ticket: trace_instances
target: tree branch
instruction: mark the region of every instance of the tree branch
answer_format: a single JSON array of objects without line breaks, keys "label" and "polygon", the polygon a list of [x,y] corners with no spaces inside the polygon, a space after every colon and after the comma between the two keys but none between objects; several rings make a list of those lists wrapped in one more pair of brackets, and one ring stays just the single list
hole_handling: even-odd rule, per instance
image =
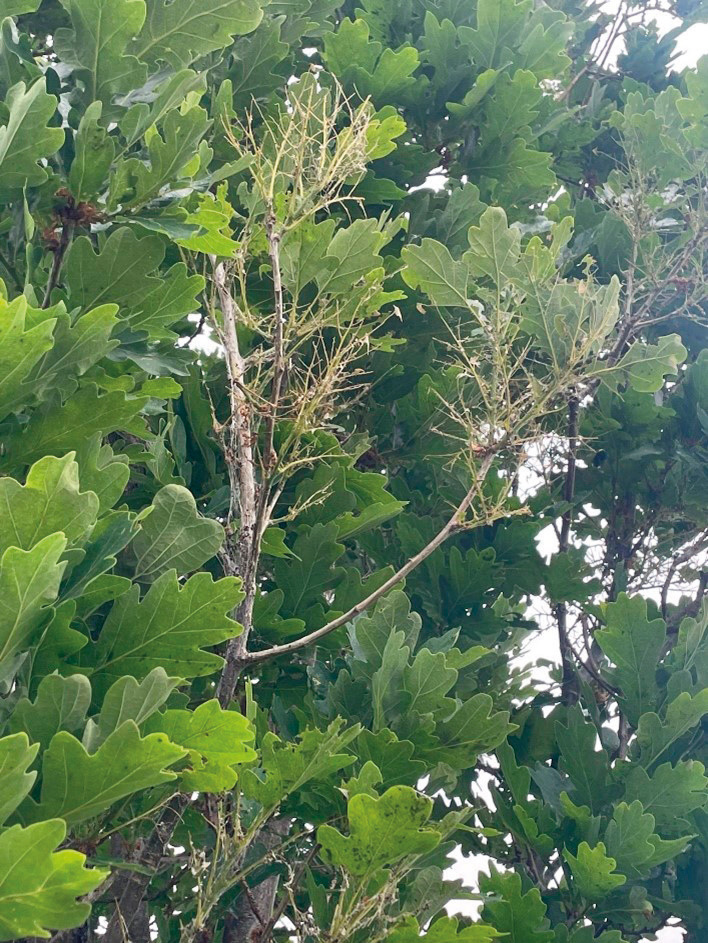
[{"label": "tree branch", "polygon": [[58,283],[65,255],[71,243],[75,226],[75,221],[69,217],[64,220],[59,244],[54,251],[54,257],[41,308],[46,309],[51,305],[51,294]]},{"label": "tree branch", "polygon": [[190,800],[188,796],[180,794],[164,809],[153,830],[142,847],[137,848],[133,860],[152,871],[148,874],[131,871],[126,871],[116,879],[115,908],[105,934],[102,938],[102,943],[124,943],[135,938],[130,932],[141,923],[142,916],[141,905],[147,888],[157,872],[166,847]]},{"label": "tree branch", "polygon": [[[562,516],[559,543],[559,553],[567,553],[570,541],[570,533],[573,517],[572,505],[575,489],[579,416],[579,402],[576,395],[571,395],[568,407],[568,459],[563,496],[567,506]],[[564,704],[573,704],[578,696],[576,670],[574,664],[574,654],[568,637],[567,618],[567,604],[561,601],[555,607],[562,667],[562,677],[561,686]]]},{"label": "tree branch", "polygon": [[488,452],[483,459],[472,485],[445,525],[430,542],[409,560],[381,586],[340,616],[332,620],[324,626],[299,639],[261,651],[247,653],[244,657],[245,665],[255,664],[281,655],[290,654],[317,642],[365,611],[405,578],[422,563],[452,535],[464,527],[463,518],[482,485],[491,466],[494,457],[492,452]]},{"label": "tree branch", "polygon": [[[240,671],[239,667],[246,649],[252,625],[252,613],[255,596],[259,536],[256,532],[257,494],[252,439],[251,407],[244,395],[245,364],[239,346],[236,324],[237,306],[232,296],[224,263],[213,257],[214,279],[218,293],[223,322],[220,331],[225,353],[231,411],[225,457],[230,480],[231,494],[227,525],[226,569],[232,575],[238,575],[242,579],[245,596],[235,614],[244,631],[228,643],[223,671],[217,689],[217,697],[224,708],[232,700]],[[238,518],[238,531],[234,541],[234,526]]]}]

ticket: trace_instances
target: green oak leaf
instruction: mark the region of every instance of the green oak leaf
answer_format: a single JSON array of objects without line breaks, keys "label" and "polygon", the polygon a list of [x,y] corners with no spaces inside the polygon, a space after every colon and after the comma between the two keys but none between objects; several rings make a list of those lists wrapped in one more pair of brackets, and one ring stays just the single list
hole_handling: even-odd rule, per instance
[{"label": "green oak leaf", "polygon": [[116,96],[140,86],[147,79],[147,68],[134,55],[125,55],[132,38],[142,29],[146,12],[144,0],[60,0],[71,19],[71,29],[59,28],[55,35],[55,46],[62,60],[73,67],[84,88],[84,92],[88,102],[103,102],[107,107]]},{"label": "green oak leaf", "polygon": [[326,824],[319,827],[317,835],[325,860],[345,870],[362,881],[377,877],[383,869],[387,869],[407,856],[424,854],[436,847],[440,840],[440,833],[425,827],[432,810],[432,800],[419,794],[411,787],[399,785],[390,788],[381,796],[376,798],[365,794],[354,795],[347,803],[349,835],[345,836],[335,828]]},{"label": "green oak leaf", "polygon": [[357,755],[363,763],[371,762],[379,769],[382,777],[382,787],[385,789],[393,785],[417,782],[426,772],[426,765],[422,760],[414,758],[415,748],[412,742],[398,739],[395,733],[388,728],[383,728],[376,733],[366,729],[361,732],[357,741]]},{"label": "green oak leaf", "polygon": [[478,224],[481,216],[485,209],[485,204],[480,199],[479,188],[471,182],[451,191],[443,210],[434,221],[434,236],[451,251],[461,251],[469,248],[468,235],[470,227]]},{"label": "green oak leaf", "polygon": [[0,0],[0,17],[4,18],[12,15],[12,17],[35,12],[41,4],[42,0]]},{"label": "green oak leaf", "polygon": [[265,809],[271,809],[312,781],[327,779],[334,773],[352,764],[355,760],[355,756],[340,751],[355,739],[361,729],[357,726],[349,727],[342,732],[343,720],[338,717],[326,730],[306,729],[301,733],[296,741],[284,742],[275,734],[267,732],[259,745],[261,770],[245,769],[241,776],[241,787],[246,797],[257,800]]},{"label": "green oak leaf", "polygon": [[672,840],[664,840],[654,833],[655,819],[653,815],[645,811],[640,801],[636,800],[629,804],[622,802],[615,807],[612,819],[608,825],[604,836],[608,854],[616,860],[616,868],[631,880],[647,875],[652,868],[678,855],[686,848],[691,836],[680,837]]},{"label": "green oak leaf", "polygon": [[257,0],[171,0],[146,0],[147,14],[145,25],[130,47],[130,51],[140,59],[152,65],[164,62],[175,68],[187,65],[196,59],[226,46],[231,42],[232,37],[249,33],[257,27],[262,17],[262,11]]},{"label": "green oak leaf", "polygon": [[115,153],[115,144],[113,139],[101,125],[102,107],[101,101],[93,101],[86,109],[81,118],[75,138],[75,151],[69,174],[69,187],[77,202],[94,199],[105,187],[108,175]]},{"label": "green oak leaf", "polygon": [[708,801],[708,781],[703,764],[695,759],[678,762],[675,766],[668,762],[660,765],[650,774],[641,766],[635,765],[628,773],[625,783],[624,799],[628,803],[640,801],[645,812],[652,814],[660,833],[673,835],[682,829],[686,830],[691,828],[685,818],[694,810],[703,808]]},{"label": "green oak leaf", "polygon": [[542,91],[539,85],[537,76],[531,71],[519,69],[512,77],[506,73],[500,76],[494,87],[492,94],[485,99],[486,113],[482,134],[485,146],[491,140],[509,141],[518,135],[525,138],[530,137],[530,127],[538,115],[538,108],[542,98]]},{"label": "green oak leaf", "polygon": [[480,890],[489,897],[485,900],[482,916],[485,921],[494,926],[508,943],[549,943],[555,937],[546,918],[546,907],[537,888],[533,888],[522,894],[522,883],[520,874],[499,872],[494,866],[490,864],[490,876],[480,874]]},{"label": "green oak leaf", "polygon": [[51,385],[56,389],[71,391],[75,386],[75,376],[83,374],[97,363],[119,344],[118,339],[111,339],[111,335],[118,323],[117,313],[119,308],[113,304],[105,304],[97,307],[79,316],[72,322],[68,314],[60,313],[57,318],[57,323],[54,333],[54,344],[51,350],[47,352],[36,372],[36,379],[44,385]]},{"label": "green oak leaf", "polygon": [[55,533],[44,538],[28,551],[13,547],[7,547],[0,561],[0,665],[5,666],[17,655],[37,642],[48,613],[48,606],[56,598],[65,563],[59,562],[66,546],[66,540],[62,533]]},{"label": "green oak leaf", "polygon": [[306,286],[319,277],[323,278],[337,267],[337,259],[326,256],[334,233],[336,224],[333,219],[326,219],[318,223],[305,221],[289,230],[283,237],[281,258],[283,283],[291,294],[297,299]]},{"label": "green oak leaf", "polygon": [[338,229],[331,240],[327,252],[327,259],[333,263],[320,268],[316,279],[320,292],[332,295],[340,295],[351,292],[352,287],[361,279],[369,277],[383,266],[383,260],[378,251],[387,243],[389,238],[382,230],[378,219],[354,220],[350,226]]},{"label": "green oak leaf", "polygon": [[611,682],[621,690],[623,707],[631,724],[636,727],[642,714],[653,709],[656,705],[659,691],[656,679],[656,672],[666,639],[666,628],[663,619],[647,620],[647,601],[639,596],[631,598],[622,592],[614,602],[609,603],[605,609],[606,627],[596,632],[595,637],[602,651],[615,666],[610,675]]},{"label": "green oak leaf", "polygon": [[185,219],[185,223],[200,227],[201,232],[189,238],[177,240],[178,244],[193,251],[231,258],[239,247],[239,243],[231,238],[233,231],[231,224],[234,212],[226,197],[226,182],[219,186],[217,194],[200,194],[196,208],[188,213]]},{"label": "green oak leaf", "polygon": [[10,730],[14,732],[25,731],[33,743],[38,743],[44,751],[55,734],[62,730],[73,732],[83,726],[91,701],[91,687],[87,677],[80,675],[62,677],[56,673],[42,678],[33,702],[25,697],[19,700],[10,718]]},{"label": "green oak leaf", "polygon": [[639,721],[637,732],[637,740],[641,750],[640,757],[641,764],[648,769],[656,764],[673,744],[699,723],[708,712],[708,687],[699,692],[694,696],[684,691],[668,704],[663,719],[657,714],[653,712],[643,714]]},{"label": "green oak leaf", "polygon": [[164,275],[161,279],[149,279],[157,284],[150,293],[135,304],[134,311],[130,313],[127,319],[131,328],[136,331],[147,331],[151,339],[174,339],[175,333],[168,328],[199,308],[197,296],[203,289],[206,282],[201,275],[190,275],[186,265],[182,263],[175,263]]},{"label": "green oak leaf", "polygon": [[586,579],[589,569],[586,563],[584,550],[571,548],[567,551],[555,554],[551,559],[544,576],[544,582],[550,598],[554,603],[585,600],[590,596],[600,591],[601,585],[597,578]]},{"label": "green oak leaf", "polygon": [[234,45],[233,61],[229,70],[229,79],[231,87],[229,99],[235,109],[250,107],[253,100],[259,100],[273,91],[282,86],[282,77],[277,71],[277,67],[285,60],[289,53],[289,45],[281,40],[282,24],[276,18],[263,20],[257,29],[251,35],[237,39]]},{"label": "green oak leaf", "polygon": [[36,771],[28,772],[28,768],[33,762],[39,749],[39,743],[30,744],[26,733],[20,732],[0,738],[0,827],[4,824],[8,817],[20,804],[30,791],[37,775]]},{"label": "green oak leaf", "polygon": [[[88,752],[94,753],[114,730],[121,726],[127,720],[133,720],[139,727],[162,707],[179,683],[179,679],[170,678],[162,667],[156,667],[139,682],[133,676],[123,676],[113,683],[104,696],[98,716],[89,720],[85,728],[82,741]],[[83,677],[75,674],[71,679]]]},{"label": "green oak leaf", "polygon": [[596,751],[597,731],[594,725],[585,721],[580,707],[576,705],[567,713],[567,726],[556,722],[555,727],[556,737],[562,758],[561,769],[569,775],[573,783],[573,798],[597,812],[604,803],[604,796],[609,773],[609,758],[604,750]]},{"label": "green oak leaf", "polygon": [[477,693],[462,703],[458,710],[447,720],[437,725],[435,734],[440,743],[432,749],[431,756],[440,762],[448,763],[456,769],[468,769],[474,766],[478,755],[492,750],[503,742],[509,733],[516,729],[515,725],[509,723],[509,713],[505,711],[494,712],[492,698],[486,693]]},{"label": "green oak leaf", "polygon": [[30,308],[24,296],[18,296],[11,303],[0,297],[0,369],[2,377],[0,388],[0,418],[5,418],[8,413],[32,401],[36,394],[36,386],[29,381],[34,367],[52,347],[52,337],[56,321],[50,310],[45,317],[36,317],[38,312]]},{"label": "green oak leaf", "polygon": [[155,199],[166,185],[176,185],[184,176],[191,177],[194,172],[190,170],[199,145],[210,124],[207,111],[195,105],[184,114],[178,110],[169,111],[161,130],[146,136],[149,164],[132,157],[118,164],[112,182],[112,193],[109,202],[114,207],[119,204],[124,211],[143,206]]},{"label": "green oak leaf", "polygon": [[65,663],[70,661],[79,651],[87,645],[89,640],[85,633],[71,627],[76,611],[76,604],[74,600],[69,599],[56,606],[52,613],[40,642],[32,655],[32,669],[31,674],[32,690],[36,690],[37,683],[43,678],[52,674],[57,670],[66,671]]},{"label": "green oak leaf", "polygon": [[234,788],[237,776],[234,765],[254,761],[257,755],[250,745],[256,735],[246,717],[234,711],[223,710],[215,698],[203,703],[192,712],[185,710],[169,710],[163,713],[153,713],[144,728],[146,732],[163,732],[173,742],[189,750],[190,768],[180,772],[182,788],[189,791],[219,792]]},{"label": "green oak leaf", "polygon": [[454,668],[448,667],[446,654],[441,652],[435,653],[424,647],[416,654],[411,663],[403,668],[402,683],[402,710],[413,711],[423,714],[429,713],[438,714],[442,712],[451,713],[455,707],[455,700],[446,696],[457,680],[458,672]]},{"label": "green oak leaf", "polygon": [[74,824],[99,815],[120,799],[137,792],[176,779],[176,773],[167,769],[185,756],[186,750],[170,742],[165,734],[154,733],[142,738],[136,724],[129,720],[112,732],[95,753],[89,754],[79,740],[68,732],[58,732],[43,755],[42,768],[42,786],[39,803],[26,801],[19,812],[28,820],[38,820],[59,816],[69,824]]},{"label": "green oak leaf", "polygon": [[611,367],[604,367],[601,362],[593,372],[615,392],[621,382],[626,382],[634,391],[653,393],[658,391],[662,388],[665,376],[673,376],[677,374],[679,366],[685,360],[688,353],[678,334],[669,334],[659,338],[656,344],[635,341],[617,363]]},{"label": "green oak leaf", "polygon": [[484,211],[477,226],[472,226],[468,232],[469,250],[463,257],[473,278],[487,277],[500,288],[508,282],[516,273],[520,252],[520,243],[521,235],[518,229],[509,228],[505,211],[498,207],[489,207]]},{"label": "green oak leaf", "polygon": [[334,562],[344,553],[344,545],[337,542],[338,527],[333,522],[326,525],[318,523],[298,536],[292,548],[295,559],[279,559],[274,566],[275,583],[284,594],[284,605],[280,611],[286,616],[303,615],[311,607],[321,601],[323,592],[335,586],[345,576],[343,568],[333,567]]},{"label": "green oak leaf", "polygon": [[238,578],[229,577],[214,581],[208,572],[199,572],[180,585],[174,571],[168,571],[158,578],[141,599],[139,587],[135,585],[116,600],[104,624],[97,642],[87,651],[81,667],[90,675],[95,698],[100,698],[113,683],[124,675],[131,675],[140,681],[155,668],[162,667],[173,677],[190,678],[213,674],[223,665],[223,658],[204,649],[218,644],[239,634],[242,628],[229,617],[243,598]]},{"label": "green oak leaf", "polygon": [[417,919],[413,917],[407,917],[402,924],[385,937],[385,943],[418,943],[422,940],[426,943],[493,943],[496,938],[500,936],[500,932],[493,927],[482,924],[460,927],[458,917],[440,917],[428,927],[424,934]]},{"label": "green oak leaf", "polygon": [[399,50],[384,47],[378,41],[370,41],[370,27],[365,19],[348,20],[343,18],[337,31],[326,34],[324,45],[324,57],[328,66],[343,83],[354,88],[362,98],[369,97],[378,105],[396,102],[400,96],[414,86],[415,80],[412,74],[419,65],[419,52],[411,45],[405,45]]},{"label": "green oak leaf", "polygon": [[97,494],[101,511],[105,512],[115,505],[123,493],[130,476],[128,456],[115,453],[109,444],[102,444],[101,433],[96,433],[83,440],[76,452],[76,460],[79,466],[80,488]]},{"label": "green oak leaf", "polygon": [[345,797],[350,798],[358,794],[366,794],[372,796],[377,796],[378,794],[376,787],[382,784],[382,777],[381,772],[375,764],[370,761],[366,761],[358,774],[343,781],[340,788]]},{"label": "green oak leaf", "polygon": [[576,887],[581,895],[591,901],[600,900],[617,888],[625,884],[627,879],[624,874],[616,873],[617,861],[606,854],[606,848],[603,842],[599,842],[595,847],[591,848],[587,842],[583,841],[578,847],[577,856],[565,849],[564,856],[571,869]]},{"label": "green oak leaf", "polygon": [[143,522],[140,530],[133,541],[132,546],[136,558],[135,578],[147,581],[154,580],[167,571],[174,569],[181,575],[194,571],[217,553],[224,539],[224,529],[218,522],[201,516],[197,509],[195,500],[190,491],[179,485],[170,484],[162,488],[153,499],[150,512]]},{"label": "green oak leaf", "polygon": [[119,227],[112,230],[106,239],[100,243],[97,252],[88,236],[81,236],[75,239],[67,255],[64,269],[66,282],[72,303],[85,308],[108,302],[116,303],[123,309],[136,308],[152,292],[165,290],[161,279],[150,275],[162,262],[165,252],[164,242],[158,235],[137,236],[133,229],[126,227]]},{"label": "green oak leaf", "polygon": [[483,192],[491,193],[496,200],[503,200],[512,203],[524,201],[531,193],[546,193],[554,185],[556,178],[551,166],[552,155],[529,147],[523,138],[517,137],[509,145],[496,139],[469,162],[469,172],[484,179],[487,186]]},{"label": "green oak leaf", "polygon": [[88,870],[84,867],[85,855],[77,851],[68,849],[54,851],[65,839],[66,825],[60,818],[34,824],[26,828],[16,825],[0,833],[0,940],[13,940],[24,936],[50,938],[49,930],[71,929],[83,923],[89,914],[90,904],[76,900],[97,888],[108,875],[108,871],[96,868]]},{"label": "green oak leaf", "polygon": [[494,86],[501,75],[500,69],[485,69],[476,78],[473,85],[465,94],[461,102],[450,101],[446,103],[447,109],[453,117],[459,121],[464,121],[472,119],[476,108],[485,98]]},{"label": "green oak leaf", "polygon": [[351,641],[355,660],[354,665],[357,675],[362,675],[369,679],[383,665],[385,649],[392,635],[399,635],[397,645],[404,645],[409,651],[415,647],[422,624],[421,616],[411,611],[410,601],[404,592],[397,589],[392,591],[379,601],[371,612],[360,616],[355,622],[350,632]]},{"label": "green oak leaf", "polygon": [[405,632],[395,629],[390,632],[381,654],[381,663],[371,677],[371,697],[373,708],[373,729],[377,731],[387,726],[389,709],[397,699],[404,670],[408,663],[411,649],[405,644]]},{"label": "green oak leaf", "polygon": [[47,178],[49,174],[39,162],[56,153],[64,142],[64,130],[59,127],[47,127],[48,123],[55,113],[57,102],[55,96],[47,94],[45,81],[42,77],[27,88],[24,82],[17,83],[7,92],[5,103],[8,113],[6,124],[0,128],[0,197],[6,200],[21,195],[23,188],[40,186]]},{"label": "green oak leaf", "polygon": [[7,459],[13,467],[21,463],[31,463],[47,454],[60,454],[79,449],[86,439],[97,432],[107,435],[118,430],[127,431],[139,436],[146,434],[145,425],[139,414],[147,402],[148,396],[128,396],[121,391],[101,393],[93,383],[86,383],[63,402],[55,395],[32,413],[29,422],[6,437]]},{"label": "green oak leaf", "polygon": [[470,274],[467,265],[463,262],[454,260],[445,245],[432,239],[424,238],[419,246],[407,246],[402,251],[401,256],[406,265],[402,273],[405,281],[411,288],[423,290],[435,305],[442,307],[468,307],[470,295]]},{"label": "green oak leaf", "polygon": [[73,451],[61,458],[49,455],[39,460],[30,468],[24,485],[9,477],[0,478],[0,510],[6,523],[0,535],[0,555],[11,545],[27,551],[45,537],[62,531],[69,545],[79,542],[95,524],[99,506],[98,496],[89,491],[80,492],[79,469]]},{"label": "green oak leaf", "polygon": [[528,20],[528,15],[533,8],[532,0],[478,0],[476,11],[476,28],[461,27],[460,32],[461,39],[470,47],[474,61],[478,67],[489,68],[502,64],[509,54],[509,50],[518,45],[523,37]]}]

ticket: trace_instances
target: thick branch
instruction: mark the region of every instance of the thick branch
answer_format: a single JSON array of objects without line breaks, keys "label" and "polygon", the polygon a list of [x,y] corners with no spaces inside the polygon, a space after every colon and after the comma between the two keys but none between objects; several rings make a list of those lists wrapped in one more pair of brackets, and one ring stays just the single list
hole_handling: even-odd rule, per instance
[{"label": "thick branch", "polygon": [[482,486],[493,460],[493,453],[488,453],[482,461],[473,484],[446,524],[429,543],[410,559],[382,585],[343,614],[319,629],[299,639],[261,651],[248,653],[245,657],[245,664],[255,664],[278,656],[292,653],[317,642],[365,611],[403,580],[422,563],[451,536],[464,527],[464,516]]},{"label": "thick branch", "polygon": [[143,898],[151,881],[157,872],[167,846],[189,802],[187,795],[177,795],[163,811],[153,830],[143,846],[136,849],[133,861],[150,870],[148,874],[132,871],[124,871],[115,881],[115,909],[101,943],[123,943],[127,940],[137,940],[135,932],[144,919]]},{"label": "thick branch", "polygon": [[[252,622],[252,613],[255,591],[259,536],[256,532],[256,514],[257,502],[252,440],[251,408],[244,395],[245,365],[239,346],[236,324],[237,310],[230,288],[224,262],[214,265],[214,274],[222,315],[221,334],[225,352],[231,412],[225,451],[225,458],[230,479],[231,497],[227,527],[226,567],[232,575],[240,575],[246,596],[236,612],[236,617],[243,627],[242,634],[229,642],[225,664],[218,686],[217,696],[224,707],[233,699],[239,672],[239,664],[246,649]],[[233,538],[236,519],[238,523],[237,537]]]}]

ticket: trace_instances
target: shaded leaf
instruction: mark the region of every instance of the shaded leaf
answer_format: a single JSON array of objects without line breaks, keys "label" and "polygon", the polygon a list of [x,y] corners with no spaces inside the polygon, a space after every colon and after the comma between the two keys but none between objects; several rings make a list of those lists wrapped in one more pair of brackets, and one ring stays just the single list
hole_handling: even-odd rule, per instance
[{"label": "shaded leaf", "polygon": [[216,554],[224,540],[224,529],[218,522],[200,515],[191,492],[179,485],[170,484],[162,488],[153,500],[151,512],[144,521],[132,545],[136,557],[135,578],[151,581],[173,568],[181,575],[196,570],[206,561]]}]

